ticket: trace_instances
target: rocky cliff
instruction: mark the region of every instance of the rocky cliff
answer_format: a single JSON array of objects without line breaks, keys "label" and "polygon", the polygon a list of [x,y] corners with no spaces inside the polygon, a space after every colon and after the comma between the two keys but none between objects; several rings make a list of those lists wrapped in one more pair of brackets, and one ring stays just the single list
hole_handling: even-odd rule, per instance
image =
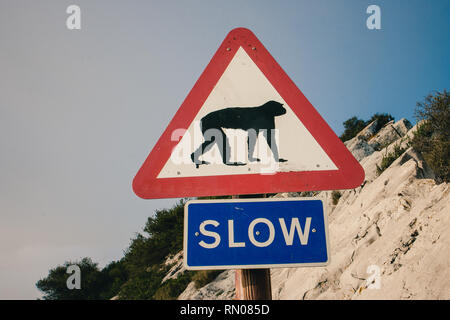
[{"label": "rocky cliff", "polygon": [[[364,167],[366,174],[365,182],[358,189],[320,192],[316,196],[325,198],[328,204],[328,213],[331,262],[327,267],[281,268],[271,270],[272,291],[273,299],[450,299],[450,235],[446,231],[450,226],[450,207],[449,184],[435,184],[433,173],[418,153],[409,147],[409,139],[415,130],[406,119],[396,122],[389,122],[376,132],[376,123],[371,123],[354,138],[344,143]],[[191,282],[178,299],[234,299],[234,270],[223,271],[213,282],[197,289]],[[172,267],[166,278],[175,277],[183,271],[180,254],[168,262]],[[380,167],[383,158],[395,151],[397,158],[385,169]],[[282,193],[275,197],[298,197],[302,193]]]}]

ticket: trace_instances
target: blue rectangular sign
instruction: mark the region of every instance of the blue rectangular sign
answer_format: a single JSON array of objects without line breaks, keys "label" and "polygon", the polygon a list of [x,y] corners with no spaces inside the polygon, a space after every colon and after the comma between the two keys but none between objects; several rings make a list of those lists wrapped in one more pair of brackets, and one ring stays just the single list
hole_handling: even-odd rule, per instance
[{"label": "blue rectangular sign", "polygon": [[322,200],[298,198],[280,199],[264,199],[201,200],[188,201],[185,206],[184,241],[184,263],[187,269],[195,270],[208,269],[227,269],[320,266],[326,265],[329,261],[327,223]]}]

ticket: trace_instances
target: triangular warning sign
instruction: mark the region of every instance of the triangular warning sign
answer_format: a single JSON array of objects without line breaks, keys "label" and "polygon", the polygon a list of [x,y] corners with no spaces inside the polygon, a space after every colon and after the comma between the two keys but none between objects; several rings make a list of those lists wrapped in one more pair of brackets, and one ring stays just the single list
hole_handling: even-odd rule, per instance
[{"label": "triangular warning sign", "polygon": [[358,187],[364,181],[364,170],[336,135],[250,30],[238,27],[229,33],[160,138],[134,179],[133,188],[136,194],[143,198],[161,198],[250,194],[339,189],[348,189]]}]

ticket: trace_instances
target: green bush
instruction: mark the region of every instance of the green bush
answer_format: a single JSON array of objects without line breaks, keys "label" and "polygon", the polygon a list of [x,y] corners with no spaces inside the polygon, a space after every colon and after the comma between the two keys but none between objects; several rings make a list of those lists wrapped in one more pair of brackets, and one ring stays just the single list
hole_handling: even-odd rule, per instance
[{"label": "green bush", "polygon": [[[114,294],[111,289],[113,285],[120,286],[123,282],[121,283],[121,275],[116,278],[112,278],[109,272],[115,268],[120,274],[120,262],[110,264],[108,268],[100,271],[97,264],[93,262],[90,258],[84,258],[80,261],[68,261],[61,265],[50,270],[48,276],[40,280],[36,284],[37,288],[44,293],[43,299],[48,300],[89,300],[110,299]],[[80,269],[80,289],[68,289],[66,282],[70,274],[67,273],[67,268],[71,265],[77,265]]]},{"label": "green bush", "polygon": [[166,281],[158,288],[153,297],[153,299],[158,300],[176,300],[179,295],[184,291],[187,286],[191,281],[192,276],[192,272],[187,271],[182,274],[178,275],[178,278],[170,279]]},{"label": "green bush", "polygon": [[450,95],[445,89],[443,92],[436,92],[427,96],[423,102],[417,103],[415,114],[418,121],[422,121],[412,139],[412,147],[423,155],[424,159],[434,172],[438,183],[450,181]]},{"label": "green bush", "polygon": [[375,129],[375,132],[379,131],[384,125],[390,121],[394,120],[394,117],[389,114],[385,113],[376,113],[367,121],[359,119],[355,116],[343,122],[344,128],[344,132],[339,138],[344,142],[349,140],[356,136],[363,129],[372,122],[376,120],[377,121]]},{"label": "green bush", "polygon": [[357,135],[366,125],[366,122],[354,116],[354,117],[351,118],[343,122],[344,128],[344,132],[340,137],[341,141],[346,141],[351,139]]},{"label": "green bush", "polygon": [[382,128],[389,122],[395,119],[394,118],[392,115],[385,113],[376,113],[366,122],[366,126],[367,125],[376,120],[377,121],[375,129],[375,132],[379,131]]},{"label": "green bush", "polygon": [[[183,277],[176,281],[168,281],[167,288],[163,289],[156,295],[161,286],[161,282],[167,271],[163,263],[167,255],[177,253],[182,249],[183,231],[184,201],[180,202],[170,209],[158,210],[153,217],[149,217],[144,228],[144,234],[137,234],[132,240],[122,259],[111,263],[101,270],[88,257],[78,262],[67,262],[63,265],[50,270],[47,277],[38,281],[36,285],[44,294],[44,299],[109,299],[118,294],[120,299],[152,299],[158,297],[173,295],[180,291],[182,286],[190,283]],[[66,280],[70,275],[66,273],[67,265],[76,264],[81,267],[81,290],[68,290],[66,284]]]},{"label": "green bush", "polygon": [[159,268],[160,267],[156,265],[152,267],[145,268],[138,273],[137,272],[133,273],[125,284],[121,288],[119,293],[119,299],[134,300],[145,300],[152,299],[155,293],[158,289],[165,274],[164,271]]},{"label": "green bush", "polygon": [[[154,217],[149,217],[143,231],[149,235],[147,236],[138,233],[131,243],[124,256],[124,262],[130,277],[120,291],[120,299],[154,299],[156,293],[161,286],[161,282],[167,271],[163,264],[166,257],[170,254],[175,254],[182,249],[183,239],[183,231],[184,201],[182,200],[170,209],[164,209],[156,211]],[[164,292],[159,292],[158,297],[162,296]],[[169,292],[173,292],[173,288],[168,288]]]},{"label": "green bush", "polygon": [[183,228],[184,202],[181,201],[171,209],[165,209],[156,211],[154,217],[149,217],[143,231],[149,235],[137,234],[126,251],[124,258],[126,267],[130,274],[139,273],[149,266],[161,264],[169,254],[175,254],[182,249],[183,237]]},{"label": "green bush", "polygon": [[400,144],[396,144],[393,151],[388,153],[387,154],[387,150],[381,161],[380,165],[376,165],[377,170],[377,174],[379,175],[387,168],[402,154],[403,154],[406,149],[401,147]]},{"label": "green bush", "polygon": [[193,275],[192,279],[195,283],[196,288],[200,288],[204,286],[214,280],[223,270],[202,270],[197,272]]},{"label": "green bush", "polygon": [[199,271],[187,271],[182,274],[178,275],[178,277],[174,279],[170,279],[165,282],[160,286],[156,292],[153,297],[156,300],[173,300],[177,298],[185,289],[190,282],[194,281],[195,286],[197,289],[202,287],[213,281],[223,270],[203,270]]}]

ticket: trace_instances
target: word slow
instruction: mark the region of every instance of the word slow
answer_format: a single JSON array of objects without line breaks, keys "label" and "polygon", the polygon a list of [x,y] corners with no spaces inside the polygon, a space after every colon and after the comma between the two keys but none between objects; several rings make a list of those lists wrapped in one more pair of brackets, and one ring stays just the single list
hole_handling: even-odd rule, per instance
[{"label": "word slow", "polygon": [[[275,226],[269,219],[263,218],[256,218],[250,222],[247,228],[248,239],[251,244],[256,247],[266,247],[272,244],[275,238]],[[296,217],[291,219],[289,229],[284,218],[279,218],[278,221],[286,246],[294,246],[294,238],[297,233],[299,242],[299,244],[304,246],[309,244],[308,243],[312,218],[307,216],[303,229],[298,218]],[[201,240],[197,243],[202,247],[208,249],[214,249],[221,243],[222,239],[221,235],[213,229],[219,227],[220,223],[215,220],[206,220],[200,223],[199,228],[200,233],[196,232],[196,236],[202,235],[208,237],[208,241]],[[228,248],[247,247],[247,242],[236,240],[234,220],[230,219],[227,226],[228,232]],[[263,241],[254,237],[260,235],[260,231],[255,227],[259,224],[264,224],[268,230],[268,237]],[[311,230],[313,233],[317,231],[313,229]]]}]

